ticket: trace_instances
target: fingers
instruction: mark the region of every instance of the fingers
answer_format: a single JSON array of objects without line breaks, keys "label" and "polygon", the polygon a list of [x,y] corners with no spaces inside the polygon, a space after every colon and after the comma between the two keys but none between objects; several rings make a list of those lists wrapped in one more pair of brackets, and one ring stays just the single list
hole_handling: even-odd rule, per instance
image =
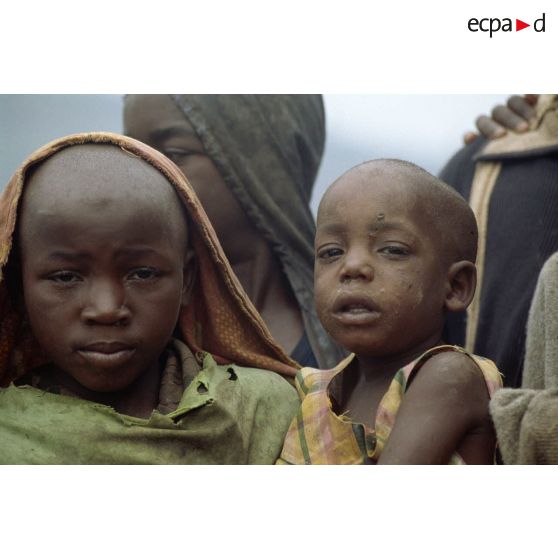
[{"label": "fingers", "polygon": [[[500,105],[495,107],[492,112],[490,117],[484,115],[477,118],[475,123],[480,133],[488,139],[494,139],[505,135],[509,129],[518,133],[529,131],[531,125],[535,123],[536,113],[534,107],[536,105],[539,95],[533,94],[528,94],[523,96],[515,95],[509,98],[506,105]],[[465,136],[464,140],[466,144],[471,142],[473,137],[470,133]]]},{"label": "fingers", "polygon": [[491,115],[493,120],[504,128],[518,132],[522,132],[527,130],[530,124],[521,116],[516,113],[510,106],[498,105],[493,110]]},{"label": "fingers", "polygon": [[[522,118],[526,121],[530,123],[535,122],[536,113],[534,107],[534,105],[536,102],[537,95],[531,95],[529,99],[527,99],[527,96],[519,96],[515,95],[515,96],[510,97],[507,103],[509,109],[513,111],[516,115]],[[535,98],[533,102],[533,97]]]},{"label": "fingers", "polygon": [[532,106],[535,106],[538,100],[539,96],[538,94],[525,94],[524,97],[527,102],[528,103]]},{"label": "fingers", "polygon": [[478,136],[479,135],[475,133],[470,131],[466,133],[465,132],[463,139],[464,144],[467,145],[473,142]]},{"label": "fingers", "polygon": [[491,118],[485,115],[481,115],[476,119],[475,124],[477,128],[481,134],[489,139],[494,139],[502,136],[506,134],[506,129],[504,128]]}]

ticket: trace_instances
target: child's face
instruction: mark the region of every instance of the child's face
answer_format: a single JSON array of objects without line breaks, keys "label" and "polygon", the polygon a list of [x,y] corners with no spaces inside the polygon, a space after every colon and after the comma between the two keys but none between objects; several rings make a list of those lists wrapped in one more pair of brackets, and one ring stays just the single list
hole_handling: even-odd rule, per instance
[{"label": "child's face", "polygon": [[421,217],[420,205],[414,203],[415,197],[404,184],[405,178],[381,177],[376,185],[367,184],[372,178],[356,171],[343,178],[329,191],[320,208],[315,245],[315,292],[318,315],[327,331],[338,343],[358,355],[377,357],[403,355],[431,341],[438,342],[443,323],[447,273],[437,251],[432,232]]},{"label": "child's face", "polygon": [[178,207],[179,201],[166,179],[147,163],[128,154],[113,146],[89,146],[69,147],[36,169],[24,199],[20,227],[21,259],[24,299],[29,321],[35,337],[57,367],[87,389],[99,392],[113,392],[127,388],[147,370],[156,365],[175,328],[185,292],[187,229]]}]

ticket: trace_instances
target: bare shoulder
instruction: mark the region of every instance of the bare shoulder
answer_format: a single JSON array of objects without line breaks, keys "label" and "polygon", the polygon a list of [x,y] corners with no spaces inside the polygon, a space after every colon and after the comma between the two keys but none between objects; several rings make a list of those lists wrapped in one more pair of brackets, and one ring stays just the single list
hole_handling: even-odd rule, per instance
[{"label": "bare shoulder", "polygon": [[430,357],[419,369],[412,379],[412,383],[422,380],[425,381],[440,382],[448,385],[474,384],[478,383],[483,386],[484,381],[482,372],[472,357],[465,353],[456,351],[444,351],[436,354]]},{"label": "bare shoulder", "polygon": [[433,405],[443,407],[451,407],[456,412],[462,412],[477,421],[484,421],[489,414],[488,408],[489,396],[483,373],[472,357],[464,353],[455,351],[437,353],[427,360],[411,379],[407,392],[406,397],[421,396],[431,401]]},{"label": "bare shoulder", "polygon": [[457,452],[467,463],[479,463],[488,464],[493,462],[495,438],[489,415],[489,395],[483,373],[473,359],[467,354],[456,351],[447,351],[432,355],[410,378],[393,427],[381,457],[378,463],[407,463],[440,464],[449,462],[453,454]]}]

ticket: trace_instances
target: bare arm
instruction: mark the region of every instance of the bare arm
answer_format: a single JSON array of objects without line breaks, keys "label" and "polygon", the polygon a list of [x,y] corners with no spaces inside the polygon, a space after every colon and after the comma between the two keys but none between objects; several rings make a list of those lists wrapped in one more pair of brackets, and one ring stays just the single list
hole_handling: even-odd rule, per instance
[{"label": "bare arm", "polygon": [[481,372],[476,365],[467,355],[453,352],[436,354],[418,371],[407,391],[400,406],[394,426],[379,460],[379,464],[447,464],[452,454],[460,447],[466,448],[467,455],[461,455],[467,462],[492,463],[494,448],[494,437],[489,414],[489,398],[487,388]]}]

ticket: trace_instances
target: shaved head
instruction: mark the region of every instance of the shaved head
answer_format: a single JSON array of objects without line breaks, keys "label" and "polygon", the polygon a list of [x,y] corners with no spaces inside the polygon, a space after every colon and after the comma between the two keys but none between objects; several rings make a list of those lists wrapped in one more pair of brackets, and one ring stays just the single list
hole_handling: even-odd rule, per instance
[{"label": "shaved head", "polygon": [[[330,210],[332,204],[338,204],[341,196],[346,192],[349,197],[352,188],[364,193],[368,190],[379,188],[387,189],[394,197],[403,198],[415,217],[423,223],[440,249],[442,255],[450,261],[468,260],[474,263],[476,258],[478,234],[475,216],[468,204],[462,197],[442,181],[417,165],[397,159],[379,159],[363,163],[349,170],[330,186],[322,199],[318,212],[318,227],[322,217]],[[350,212],[350,202],[346,210]]]},{"label": "shaved head", "polygon": [[29,235],[40,234],[41,228],[58,215],[62,213],[66,215],[86,212],[97,217],[96,226],[103,228],[103,216],[109,207],[113,209],[117,207],[124,214],[134,212],[153,222],[155,213],[159,215],[157,230],[161,235],[174,237],[176,241],[185,245],[187,237],[186,220],[179,198],[168,181],[158,170],[142,159],[114,145],[103,145],[87,144],[71,146],[57,153],[33,169],[28,179],[28,183],[24,193],[20,223],[21,242],[25,243]]}]

